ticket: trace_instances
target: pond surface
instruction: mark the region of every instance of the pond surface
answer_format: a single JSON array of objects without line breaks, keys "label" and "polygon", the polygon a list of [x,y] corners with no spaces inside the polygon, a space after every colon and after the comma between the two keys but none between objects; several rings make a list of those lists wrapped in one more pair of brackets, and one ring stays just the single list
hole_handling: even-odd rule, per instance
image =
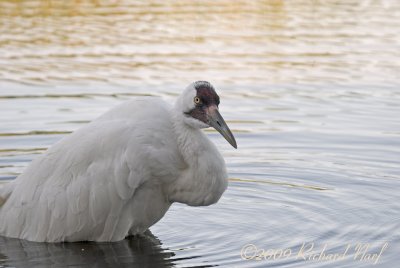
[{"label": "pond surface", "polygon": [[207,130],[208,135],[218,146],[226,160],[230,179],[229,187],[218,204],[208,207],[195,208],[175,203],[163,219],[151,228],[149,233],[116,243],[75,243],[47,244],[0,237],[0,267],[60,267],[64,266],[131,267],[373,267],[395,267],[400,259],[400,79],[400,1],[301,1],[145,1],[0,1],[0,181],[13,180],[36,157],[57,141],[119,103],[141,95],[161,96],[171,103],[187,84],[196,80],[208,80],[214,84],[221,97],[221,111],[236,136],[239,150],[234,150],[216,131]]}]

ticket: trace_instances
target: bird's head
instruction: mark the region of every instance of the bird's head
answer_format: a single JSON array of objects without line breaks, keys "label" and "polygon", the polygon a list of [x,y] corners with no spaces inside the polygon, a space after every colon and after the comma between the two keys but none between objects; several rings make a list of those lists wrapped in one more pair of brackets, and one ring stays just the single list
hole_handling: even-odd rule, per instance
[{"label": "bird's head", "polygon": [[213,127],[235,148],[237,148],[236,140],[219,112],[218,107],[220,102],[220,98],[215,91],[214,87],[207,81],[196,81],[198,82],[191,83],[181,95],[177,102],[177,109],[183,113],[184,122],[188,125],[194,128],[202,128]]}]

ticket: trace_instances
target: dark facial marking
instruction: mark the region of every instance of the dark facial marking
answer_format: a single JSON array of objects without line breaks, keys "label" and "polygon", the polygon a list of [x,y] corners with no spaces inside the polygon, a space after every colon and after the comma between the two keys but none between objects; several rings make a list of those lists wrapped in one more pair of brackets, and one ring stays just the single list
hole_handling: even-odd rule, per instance
[{"label": "dark facial marking", "polygon": [[213,104],[218,106],[220,101],[219,102],[219,97],[215,91],[214,87],[208,82],[204,81],[199,81],[195,82],[194,86],[197,92],[196,96],[200,98],[201,102],[201,104],[208,106]]},{"label": "dark facial marking", "polygon": [[214,87],[208,82],[206,81],[198,81],[194,83],[194,86],[197,92],[196,96],[201,100],[199,104],[196,104],[196,107],[190,111],[186,113],[186,114],[203,122],[207,124],[208,124],[208,120],[206,112],[206,108],[212,105],[214,105],[218,106],[220,102],[219,97],[215,91]]},{"label": "dark facial marking", "polygon": [[207,106],[197,106],[185,114],[199,120],[207,124],[208,122],[207,113],[206,115],[205,107]]}]

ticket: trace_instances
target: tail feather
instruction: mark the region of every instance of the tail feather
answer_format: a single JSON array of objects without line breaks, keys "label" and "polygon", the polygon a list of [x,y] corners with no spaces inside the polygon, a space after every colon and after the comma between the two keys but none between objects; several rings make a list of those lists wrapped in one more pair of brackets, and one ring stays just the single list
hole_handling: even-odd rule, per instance
[{"label": "tail feather", "polygon": [[11,194],[14,189],[14,183],[10,182],[8,183],[0,183],[0,207],[5,203]]}]

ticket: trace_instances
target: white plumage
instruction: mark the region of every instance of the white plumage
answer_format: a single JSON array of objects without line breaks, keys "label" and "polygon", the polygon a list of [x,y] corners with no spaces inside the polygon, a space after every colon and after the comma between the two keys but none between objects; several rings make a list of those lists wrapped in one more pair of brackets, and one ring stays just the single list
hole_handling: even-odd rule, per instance
[{"label": "white plumage", "polygon": [[218,201],[227,186],[227,175],[224,160],[213,143],[206,136],[200,129],[215,124],[217,130],[236,148],[234,138],[217,110],[219,99],[208,82],[197,82],[189,85],[173,106],[156,97],[134,99],[122,104],[111,110],[52,146],[46,153],[33,160],[23,173],[14,180],[0,188],[0,235],[36,241],[58,242],[63,241],[119,241],[131,234],[141,233],[162,218],[173,202],[179,202],[194,206],[210,205]]}]

